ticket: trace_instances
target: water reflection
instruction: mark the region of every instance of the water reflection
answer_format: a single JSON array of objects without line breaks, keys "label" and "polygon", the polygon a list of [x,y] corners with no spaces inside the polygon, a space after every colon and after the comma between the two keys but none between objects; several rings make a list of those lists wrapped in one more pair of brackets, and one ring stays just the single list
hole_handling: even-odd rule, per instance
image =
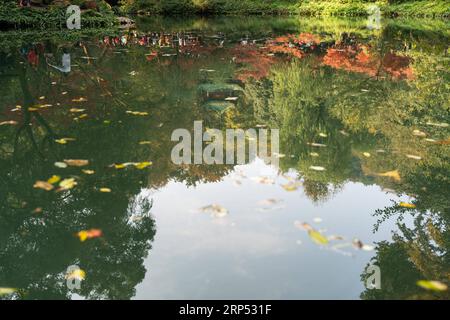
[{"label": "water reflection", "polygon": [[[18,294],[6,298],[69,298],[73,293],[65,286],[64,273],[68,266],[78,264],[88,274],[78,294],[87,298],[133,298],[140,283],[138,297],[251,298],[263,288],[267,298],[357,297],[360,292],[363,299],[448,298],[448,292],[426,291],[415,284],[419,280],[435,280],[448,284],[449,171],[448,38],[445,33],[400,23],[388,23],[380,31],[362,28],[363,21],[334,21],[278,19],[249,19],[238,32],[226,19],[208,20],[177,22],[141,22],[137,31],[91,37],[74,42],[42,40],[3,48],[0,67],[2,92],[0,121],[1,177],[0,287],[19,288]],[[171,160],[171,132],[177,128],[192,128],[194,120],[202,120],[207,128],[254,128],[260,126],[280,129],[280,168],[255,168],[253,162],[243,178],[232,165],[174,165]],[[360,254],[356,263],[344,256],[329,254],[344,245],[351,245],[356,236],[366,243],[376,242],[375,254],[370,260],[382,269],[382,290],[364,290],[361,285],[368,276],[363,269],[371,257]],[[232,229],[220,230],[195,216],[185,215],[185,211],[212,204],[220,200],[226,202],[231,215],[221,222]],[[192,263],[187,266],[175,244],[182,248],[183,226],[188,233],[198,231],[199,240],[211,240],[218,230],[223,235],[186,258]],[[328,231],[313,225],[328,241],[320,247],[294,226],[294,221],[312,224],[313,218],[329,219]],[[45,181],[54,175],[76,179],[76,187],[58,192],[32,188],[37,180]],[[280,198],[285,200],[276,217],[253,212],[247,203]],[[353,286],[348,292],[320,265],[334,265]],[[101,228],[102,238],[81,242],[73,234],[91,228]],[[203,291],[195,296],[184,275],[193,269]],[[68,159],[88,159],[89,165],[83,168],[54,166]],[[123,167],[119,164],[153,161],[150,168]],[[320,215],[303,217],[291,213],[303,207]],[[234,280],[235,272],[250,277],[245,288]],[[222,296],[209,285],[224,277]],[[265,273],[284,275],[267,282],[274,291],[263,285]],[[301,233],[306,252],[299,254],[295,243]],[[296,271],[292,270],[304,257],[309,265]],[[157,226],[162,236],[153,243],[157,248],[150,253]],[[389,230],[371,235],[372,226],[376,231],[388,223]],[[306,292],[302,289],[314,285],[305,280],[312,277],[318,286]],[[208,254],[216,249],[221,266]],[[346,231],[344,241],[335,235],[338,230]],[[270,187],[256,194],[271,178]],[[226,183],[234,175],[235,188]],[[259,171],[272,170],[269,178]],[[233,230],[232,222],[245,227]],[[173,291],[156,290],[168,285]],[[233,264],[224,263],[234,255]],[[225,200],[234,196],[236,203]],[[158,216],[162,210],[168,218]]]}]

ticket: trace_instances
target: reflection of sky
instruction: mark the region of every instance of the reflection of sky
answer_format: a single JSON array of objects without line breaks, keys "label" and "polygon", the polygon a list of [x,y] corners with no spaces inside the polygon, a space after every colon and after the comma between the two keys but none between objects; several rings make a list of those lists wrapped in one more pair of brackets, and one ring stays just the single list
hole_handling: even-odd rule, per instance
[{"label": "reflection of sky", "polygon": [[[367,186],[357,183],[347,183],[344,188],[325,203],[315,204],[304,195],[300,187],[298,191],[288,192],[278,185],[286,182],[284,178],[278,178],[275,185],[262,185],[248,178],[241,179],[242,185],[234,184],[236,176],[232,174],[219,183],[208,183],[188,188],[184,184],[173,182],[153,193],[154,205],[152,211],[158,229],[149,256],[144,263],[147,269],[146,279],[137,287],[136,298],[143,299],[356,299],[363,290],[360,275],[375,251],[357,251],[350,246],[341,249],[344,253],[320,247],[312,242],[305,231],[294,228],[294,221],[308,222],[326,235],[340,235],[346,238],[344,242],[349,242],[356,237],[366,244],[391,238],[391,230],[395,229],[393,221],[385,222],[377,233],[373,235],[372,230],[377,218],[370,215],[377,209],[391,205],[390,199],[397,199],[395,195],[385,193],[377,186]],[[276,175],[272,169],[258,161],[249,165],[239,167],[246,176]],[[219,204],[230,210],[226,218],[213,218],[208,213],[198,212],[198,208],[215,203]],[[259,202],[268,198],[283,199],[281,203],[273,205],[277,210],[261,211]],[[316,217],[322,218],[323,222],[313,222]]]}]

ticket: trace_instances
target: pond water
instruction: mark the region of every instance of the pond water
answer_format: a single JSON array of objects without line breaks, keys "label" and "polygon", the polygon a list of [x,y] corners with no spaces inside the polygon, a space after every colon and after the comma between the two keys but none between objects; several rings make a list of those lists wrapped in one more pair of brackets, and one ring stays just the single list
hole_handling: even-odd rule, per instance
[{"label": "pond water", "polygon": [[[0,35],[0,286],[3,299],[411,299],[448,299],[450,275],[449,126],[449,27],[446,20],[385,20],[379,28],[368,28],[365,20],[246,17],[168,19],[159,17],[138,18],[135,30],[40,35],[30,32],[5,32]],[[202,121],[204,129],[279,129],[279,149],[272,164],[259,157],[242,164],[175,164],[170,156],[177,141],[170,140],[173,130],[183,128],[193,132],[194,121]]]}]

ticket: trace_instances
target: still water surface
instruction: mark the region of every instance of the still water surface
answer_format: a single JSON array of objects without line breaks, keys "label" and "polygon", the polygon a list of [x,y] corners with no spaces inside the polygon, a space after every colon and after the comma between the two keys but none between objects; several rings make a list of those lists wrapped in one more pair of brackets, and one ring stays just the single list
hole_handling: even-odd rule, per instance
[{"label": "still water surface", "polygon": [[[448,290],[427,290],[415,284],[420,280],[438,281],[442,285],[449,284],[450,207],[449,198],[449,27],[445,21],[384,21],[381,30],[369,30],[364,20],[278,18],[256,17],[243,19],[233,17],[208,19],[138,19],[137,30],[104,33],[76,38],[2,34],[0,73],[0,287],[18,289],[2,298],[43,299],[55,298],[172,299],[371,299],[448,298]],[[205,128],[275,128],[280,130],[279,166],[273,166],[259,159],[243,165],[175,165],[171,160],[171,132],[178,128],[192,129],[195,120],[202,120]],[[86,273],[79,290],[66,287],[66,269],[75,264]],[[368,264],[380,267],[381,289],[367,289]]]}]

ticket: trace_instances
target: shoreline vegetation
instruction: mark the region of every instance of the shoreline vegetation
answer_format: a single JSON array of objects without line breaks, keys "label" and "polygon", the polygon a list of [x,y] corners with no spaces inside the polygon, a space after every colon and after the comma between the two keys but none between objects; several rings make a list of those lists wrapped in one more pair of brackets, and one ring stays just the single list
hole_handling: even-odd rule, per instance
[{"label": "shoreline vegetation", "polygon": [[93,29],[113,27],[119,25],[117,17],[125,15],[160,15],[164,16],[213,15],[278,15],[359,17],[368,16],[368,7],[375,4],[380,8],[382,16],[391,18],[400,17],[431,18],[442,18],[447,19],[450,15],[450,0],[434,0],[430,1],[418,0],[280,0],[150,0],[31,0],[31,7],[19,7],[19,0],[6,0],[0,6],[0,30],[23,29],[29,28],[42,30],[49,29],[65,29],[65,12],[67,5],[72,4],[80,5],[82,12],[82,23],[84,27]]}]

